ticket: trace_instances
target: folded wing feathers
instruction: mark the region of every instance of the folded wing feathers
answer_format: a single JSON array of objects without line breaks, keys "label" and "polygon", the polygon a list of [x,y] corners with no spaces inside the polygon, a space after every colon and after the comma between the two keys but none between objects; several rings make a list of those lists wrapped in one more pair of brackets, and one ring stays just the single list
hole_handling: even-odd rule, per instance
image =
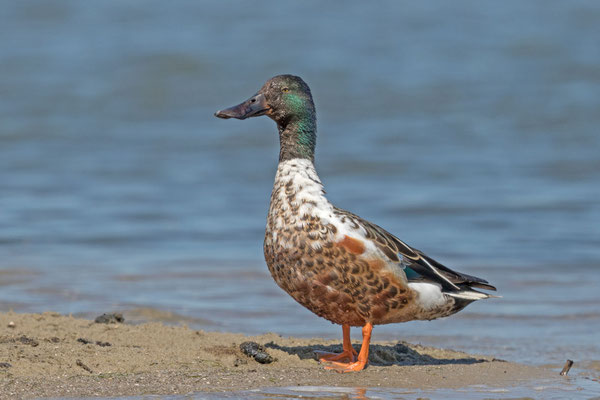
[{"label": "folded wing feathers", "polygon": [[361,218],[356,215],[341,209],[336,209],[339,213],[352,220],[358,225],[362,226],[365,230],[366,238],[370,240],[393,262],[399,262],[401,258],[410,263],[409,267],[425,278],[441,285],[445,293],[469,300],[490,297],[489,295],[473,290],[472,287],[495,291],[496,288],[483,279],[454,271],[429,257],[422,252],[413,248],[402,241],[382,228]]},{"label": "folded wing feathers", "polygon": [[421,251],[415,250],[420,254],[422,258],[426,259],[432,267],[438,269],[454,283],[459,285],[461,284],[466,285],[470,287],[475,287],[488,290],[496,291],[496,288],[488,283],[487,281],[481,278],[466,274],[457,272],[452,270],[433,259],[424,254]]},{"label": "folded wing feathers", "polygon": [[435,268],[426,258],[422,257],[417,260],[415,264],[411,264],[411,268],[422,275],[433,280],[435,282],[441,284],[443,289],[454,291],[460,291],[460,287],[451,281],[446,275],[442,273],[436,268]]},{"label": "folded wing feathers", "polygon": [[[424,277],[433,281],[441,285],[445,292],[462,293],[462,296],[474,296],[477,298],[486,298],[488,295],[484,293],[473,291],[480,294],[466,294],[465,290],[470,290],[474,287],[495,291],[496,288],[483,279],[454,271],[426,255],[419,250],[413,248],[383,229],[373,224],[369,224],[371,229],[376,230],[375,235],[378,236],[378,244],[383,244],[381,238],[383,238],[387,248],[384,253],[389,254],[393,248],[395,255],[400,254],[406,261],[410,261],[410,268]],[[393,257],[391,260],[395,261]]]}]

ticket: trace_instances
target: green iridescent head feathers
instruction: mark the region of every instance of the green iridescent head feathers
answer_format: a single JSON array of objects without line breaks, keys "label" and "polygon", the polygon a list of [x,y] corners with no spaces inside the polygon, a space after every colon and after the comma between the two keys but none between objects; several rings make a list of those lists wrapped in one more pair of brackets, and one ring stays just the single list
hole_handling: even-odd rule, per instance
[{"label": "green iridescent head feathers", "polygon": [[314,151],[316,143],[316,113],[311,93],[307,84],[299,77],[291,75],[278,75],[267,81],[259,91],[252,97],[244,102],[232,107],[215,112],[215,116],[225,119],[231,118],[244,119],[263,115],[267,115],[277,123],[280,137],[280,161],[296,158],[314,159]]},{"label": "green iridescent head feathers", "polygon": [[260,89],[259,94],[264,94],[271,110],[266,114],[277,123],[280,136],[280,161],[295,158],[304,158],[313,160],[316,141],[316,113],[311,93],[307,84],[299,77],[291,75],[280,75],[272,78]]}]

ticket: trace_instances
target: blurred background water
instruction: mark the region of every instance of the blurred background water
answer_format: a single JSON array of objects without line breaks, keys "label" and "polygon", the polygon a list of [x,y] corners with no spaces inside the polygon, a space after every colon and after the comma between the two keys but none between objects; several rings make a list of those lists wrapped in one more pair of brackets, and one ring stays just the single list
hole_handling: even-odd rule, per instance
[{"label": "blurred background water", "polygon": [[380,225],[449,266],[485,278],[497,286],[503,299],[478,302],[450,319],[377,327],[374,339],[401,339],[476,352],[528,363],[560,365],[569,357],[585,367],[600,370],[600,227],[600,3],[591,1],[552,2],[538,1],[383,2],[367,6],[359,2],[245,2],[77,1],[3,2],[0,25],[0,307],[22,312],[54,311],[89,316],[114,310],[140,314],[151,309],[198,328],[257,333],[272,331],[285,335],[341,337],[341,330],[300,307],[271,281],[262,257],[264,225],[278,154],[276,128],[268,118],[239,121],[217,121],[212,112],[247,99],[271,76],[287,72],[302,76],[312,88],[320,121],[316,164],[331,201]]}]

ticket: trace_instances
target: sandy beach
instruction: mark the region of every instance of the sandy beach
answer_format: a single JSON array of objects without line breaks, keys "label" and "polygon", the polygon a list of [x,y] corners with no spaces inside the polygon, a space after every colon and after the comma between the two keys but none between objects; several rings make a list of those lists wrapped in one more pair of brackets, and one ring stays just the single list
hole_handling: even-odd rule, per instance
[{"label": "sandy beach", "polygon": [[[341,351],[340,341],[288,338],[273,334],[250,337],[241,334],[198,331],[184,326],[169,326],[156,322],[133,325],[126,323],[101,323],[52,313],[24,314],[0,313],[0,397],[18,397],[23,398],[46,397],[117,396],[155,394],[180,394],[211,391],[226,391],[283,386],[310,385],[358,387],[396,387],[428,389],[465,387],[470,385],[505,386],[556,375],[553,371],[465,353],[399,342],[374,342],[371,347],[370,364],[365,371],[353,374],[342,374],[325,370],[315,359],[314,350]],[[249,341],[261,345],[274,361],[263,365],[240,350],[240,344]]]}]

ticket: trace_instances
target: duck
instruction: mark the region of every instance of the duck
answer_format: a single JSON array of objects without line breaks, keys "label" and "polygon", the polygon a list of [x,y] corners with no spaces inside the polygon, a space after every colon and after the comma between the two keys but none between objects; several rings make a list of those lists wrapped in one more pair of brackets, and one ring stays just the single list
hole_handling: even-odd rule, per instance
[{"label": "duck", "polygon": [[[496,291],[496,288],[483,279],[452,270],[419,250],[409,245],[379,226],[330,203],[314,165],[317,128],[315,107],[310,89],[303,79],[297,76],[286,74],[272,77],[249,99],[235,106],[217,111],[214,116],[223,119],[235,118],[241,120],[253,117],[267,116],[276,123],[280,141],[279,159],[269,206],[263,247],[266,264],[275,282],[297,302],[319,316],[342,326],[342,353],[318,353],[318,359],[326,368],[340,372],[354,372],[363,370],[367,366],[372,329],[376,325],[441,318],[455,314],[474,301],[496,297],[476,289]],[[362,343],[359,353],[353,348],[350,336],[351,327],[362,327]]]}]

